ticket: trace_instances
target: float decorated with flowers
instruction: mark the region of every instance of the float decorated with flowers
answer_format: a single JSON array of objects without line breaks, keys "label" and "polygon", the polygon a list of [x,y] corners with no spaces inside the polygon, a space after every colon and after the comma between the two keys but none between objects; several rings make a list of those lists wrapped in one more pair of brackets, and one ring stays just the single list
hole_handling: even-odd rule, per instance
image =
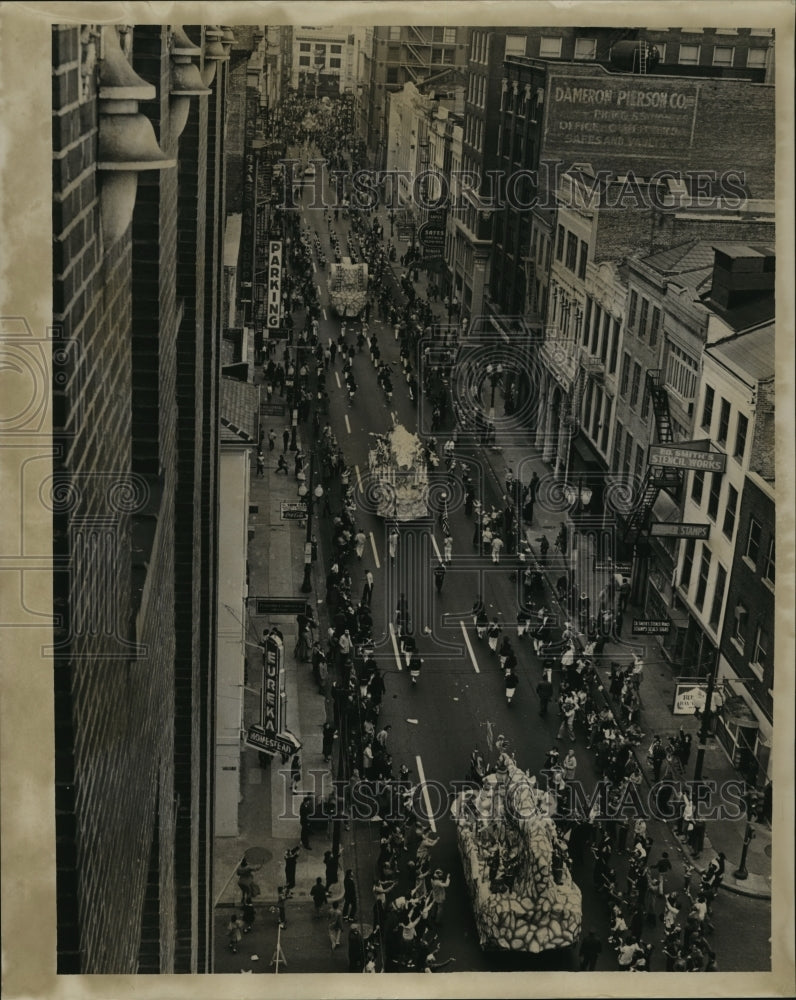
[{"label": "float decorated with flowers", "polygon": [[559,840],[554,822],[550,815],[549,795],[536,787],[535,780],[520,769],[508,755],[502,755],[496,772],[486,775],[480,789],[466,789],[454,800],[452,811],[456,823],[458,844],[473,907],[481,948],[488,951],[516,951],[534,953],[565,948],[576,944],[580,938],[582,919],[581,891],[573,880],[565,862],[566,845]]},{"label": "float decorated with flowers", "polygon": [[375,444],[369,451],[369,499],[379,515],[392,520],[407,521],[428,517],[428,474],[425,450],[418,436],[399,423],[387,434],[371,434]]}]

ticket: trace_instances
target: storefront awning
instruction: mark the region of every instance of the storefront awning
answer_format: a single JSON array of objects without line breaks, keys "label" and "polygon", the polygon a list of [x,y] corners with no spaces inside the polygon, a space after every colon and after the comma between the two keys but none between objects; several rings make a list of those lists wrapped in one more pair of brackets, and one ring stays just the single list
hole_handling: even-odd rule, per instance
[{"label": "storefront awning", "polygon": [[605,464],[601,457],[588,442],[583,434],[579,434],[571,440],[571,463],[574,471],[603,471],[605,468]]},{"label": "storefront awning", "polygon": [[678,505],[665,490],[660,490],[652,509],[652,520],[656,522],[665,522],[676,523],[682,520],[682,513]]}]

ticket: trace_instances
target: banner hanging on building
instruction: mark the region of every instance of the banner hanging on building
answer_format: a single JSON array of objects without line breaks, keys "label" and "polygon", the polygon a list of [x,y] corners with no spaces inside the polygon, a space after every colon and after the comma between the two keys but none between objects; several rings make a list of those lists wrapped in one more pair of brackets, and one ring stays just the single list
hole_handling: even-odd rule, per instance
[{"label": "banner hanging on building", "polygon": [[253,299],[254,265],[257,178],[257,156],[254,149],[254,144],[259,113],[259,93],[256,88],[248,87],[246,95],[246,113],[244,133],[243,182],[242,203],[242,223],[239,265],[240,303],[251,306]]},{"label": "banner hanging on building", "polygon": [[268,240],[268,251],[266,295],[266,324],[269,331],[278,330],[281,324],[281,305],[282,240]]}]

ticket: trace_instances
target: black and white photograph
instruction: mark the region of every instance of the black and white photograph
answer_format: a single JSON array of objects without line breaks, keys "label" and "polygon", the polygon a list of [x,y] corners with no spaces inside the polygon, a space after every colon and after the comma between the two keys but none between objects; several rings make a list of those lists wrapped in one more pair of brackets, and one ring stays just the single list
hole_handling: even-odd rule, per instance
[{"label": "black and white photograph", "polygon": [[0,322],[0,660],[2,664],[3,986],[9,997],[790,996],[795,990],[793,947],[794,589],[793,7],[775,3],[498,3],[3,4],[3,295]]}]

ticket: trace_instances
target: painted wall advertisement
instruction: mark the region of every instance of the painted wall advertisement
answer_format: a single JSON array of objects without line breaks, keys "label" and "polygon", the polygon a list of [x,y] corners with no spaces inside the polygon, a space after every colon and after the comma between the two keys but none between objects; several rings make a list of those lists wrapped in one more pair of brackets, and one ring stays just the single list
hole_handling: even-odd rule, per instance
[{"label": "painted wall advertisement", "polygon": [[606,74],[600,76],[562,75],[551,76],[548,98],[547,152],[556,151],[563,153],[593,147],[620,151],[626,157],[658,158],[669,160],[676,153],[688,153],[693,143],[699,90],[696,82],[657,79],[648,81],[625,77],[618,80]]}]

